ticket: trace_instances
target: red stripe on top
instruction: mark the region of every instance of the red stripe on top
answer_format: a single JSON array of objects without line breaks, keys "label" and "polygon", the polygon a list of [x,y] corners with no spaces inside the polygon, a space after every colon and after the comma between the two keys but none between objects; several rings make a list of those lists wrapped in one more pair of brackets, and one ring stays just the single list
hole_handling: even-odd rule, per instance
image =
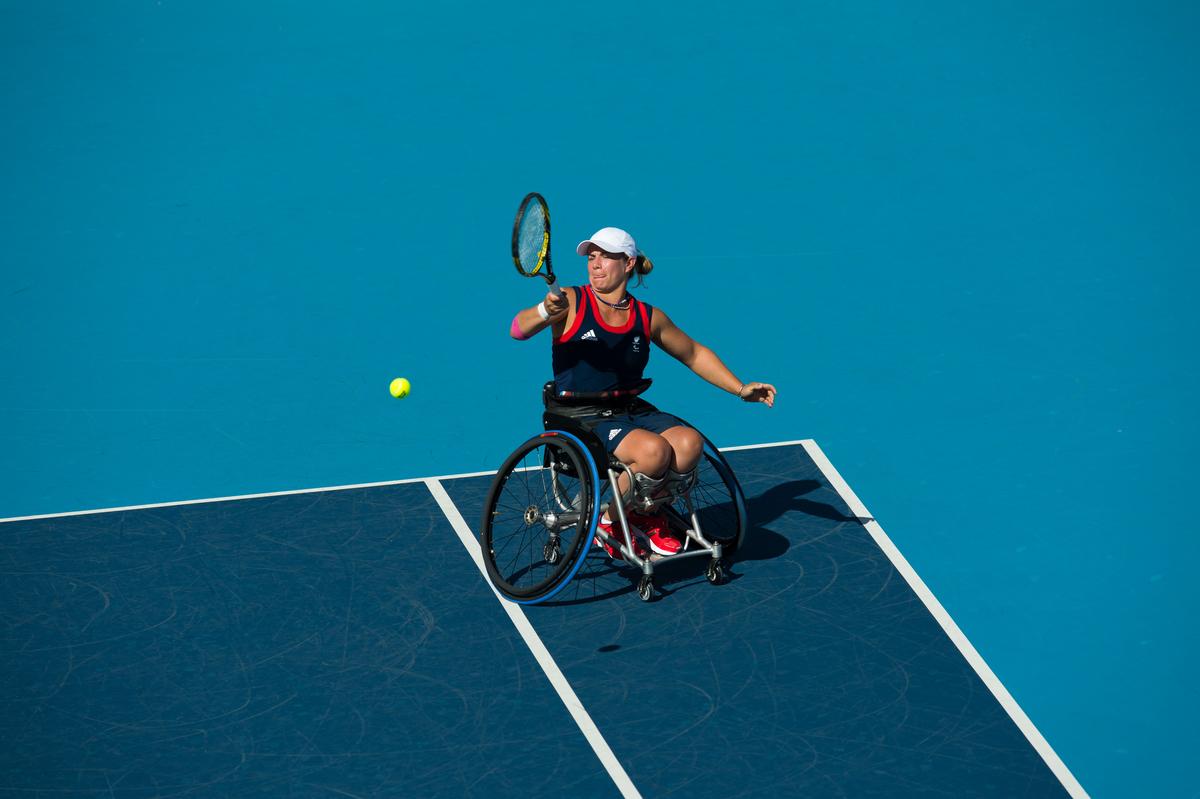
[{"label": "red stripe on top", "polygon": [[[577,298],[576,305],[576,314],[571,327],[567,330],[565,330],[563,335],[554,342],[556,343],[566,343],[578,330],[582,324],[584,315],[582,306],[580,302],[581,298]],[[568,287],[568,290],[574,291],[574,287]]]},{"label": "red stripe on top", "polygon": [[648,316],[645,305],[635,300],[638,307],[638,310],[641,316],[644,330],[647,336],[650,337],[651,333],[651,329]]},{"label": "red stripe on top", "polygon": [[[598,308],[597,301],[593,291],[590,286],[585,286],[584,290],[588,296],[592,312],[598,323],[605,331],[616,333],[625,333],[632,329],[636,315],[631,311],[625,324],[621,327],[613,327],[606,324]],[[640,305],[635,299],[633,302]]]}]

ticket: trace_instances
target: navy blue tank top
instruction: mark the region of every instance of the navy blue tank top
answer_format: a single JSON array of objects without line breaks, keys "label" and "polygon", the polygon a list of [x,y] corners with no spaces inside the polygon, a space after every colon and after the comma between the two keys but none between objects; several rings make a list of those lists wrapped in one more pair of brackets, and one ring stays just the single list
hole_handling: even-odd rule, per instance
[{"label": "navy blue tank top", "polygon": [[598,309],[597,301],[590,286],[572,287],[577,296],[576,313],[572,326],[553,342],[552,357],[556,395],[567,396],[578,393],[605,392],[631,388],[641,380],[649,358],[652,306],[631,297],[631,310],[628,321],[621,327],[611,327],[604,322]]}]

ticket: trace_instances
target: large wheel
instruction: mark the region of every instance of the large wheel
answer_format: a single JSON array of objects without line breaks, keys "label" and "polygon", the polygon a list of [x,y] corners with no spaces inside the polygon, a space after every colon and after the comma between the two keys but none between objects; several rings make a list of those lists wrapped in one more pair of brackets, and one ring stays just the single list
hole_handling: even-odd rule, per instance
[{"label": "large wheel", "polygon": [[585,559],[597,521],[596,499],[599,483],[596,466],[585,446],[572,434],[550,430],[525,442],[510,455],[498,472],[487,495],[480,531],[480,542],[486,570],[495,587],[510,600],[525,604],[544,601],[557,594],[571,579]]},{"label": "large wheel", "polygon": [[[691,491],[691,499],[699,520],[702,533],[709,541],[718,540],[722,546],[722,557],[728,559],[744,542],[748,527],[744,496],[731,467],[717,448],[705,438],[703,454],[697,466],[697,480]],[[685,499],[680,498],[664,508],[669,524],[681,535],[692,526]]]}]

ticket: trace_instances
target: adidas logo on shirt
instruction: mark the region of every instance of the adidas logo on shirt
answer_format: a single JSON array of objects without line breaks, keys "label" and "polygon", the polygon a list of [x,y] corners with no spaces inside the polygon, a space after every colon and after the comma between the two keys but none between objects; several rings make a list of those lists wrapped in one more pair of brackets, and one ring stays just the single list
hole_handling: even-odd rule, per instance
[{"label": "adidas logo on shirt", "polygon": [[616,436],[620,434],[622,428],[618,428],[611,430],[608,436],[608,440],[613,440]]},{"label": "adidas logo on shirt", "polygon": [[589,330],[581,336],[581,340],[599,340],[593,328]]}]

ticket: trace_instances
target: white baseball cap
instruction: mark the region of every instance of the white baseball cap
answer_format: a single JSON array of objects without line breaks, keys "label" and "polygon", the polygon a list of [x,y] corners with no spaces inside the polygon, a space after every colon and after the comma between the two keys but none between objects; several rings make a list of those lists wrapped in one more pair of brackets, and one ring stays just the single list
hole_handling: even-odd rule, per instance
[{"label": "white baseball cap", "polygon": [[614,253],[622,253],[631,258],[635,258],[639,253],[635,240],[629,233],[621,229],[613,227],[606,227],[599,230],[590,238],[579,243],[576,249],[578,255],[586,255],[590,246],[594,245],[607,252]]}]

